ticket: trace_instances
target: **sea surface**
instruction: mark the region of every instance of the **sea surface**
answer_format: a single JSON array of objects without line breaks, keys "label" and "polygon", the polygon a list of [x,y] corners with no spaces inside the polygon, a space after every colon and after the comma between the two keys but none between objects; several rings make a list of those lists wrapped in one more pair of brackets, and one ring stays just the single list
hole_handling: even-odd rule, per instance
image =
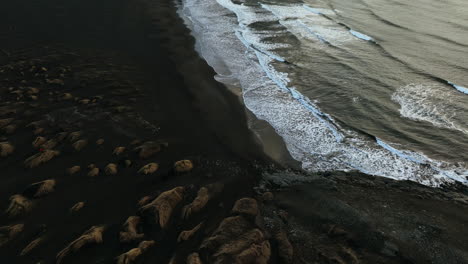
[{"label": "sea surface", "polygon": [[468,185],[468,2],[464,0],[412,0],[341,0],[305,1],[227,0],[183,0],[178,3],[179,13],[196,38],[196,49],[217,72],[216,79],[230,86],[238,87],[246,107],[259,119],[267,121],[283,139],[292,157],[301,162],[303,168],[310,171],[351,170],[402,180],[410,180],[433,186],[447,182],[458,181]]}]

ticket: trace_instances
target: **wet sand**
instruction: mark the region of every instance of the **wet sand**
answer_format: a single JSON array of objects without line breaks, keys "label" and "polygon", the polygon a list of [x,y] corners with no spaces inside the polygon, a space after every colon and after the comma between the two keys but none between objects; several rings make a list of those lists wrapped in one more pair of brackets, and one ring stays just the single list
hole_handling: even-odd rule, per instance
[{"label": "wet sand", "polygon": [[[171,1],[39,1],[32,3],[10,2],[3,4],[0,13],[0,125],[1,150],[6,156],[0,158],[0,259],[6,263],[114,263],[135,258],[135,263],[197,263],[197,254],[204,263],[397,263],[425,263],[436,256],[426,254],[430,247],[418,241],[432,240],[431,245],[448,244],[440,249],[452,264],[466,256],[466,188],[436,190],[409,183],[342,173],[313,175],[314,182],[291,188],[262,178],[263,173],[283,173],[286,179],[290,173],[263,153],[263,147],[248,128],[248,115],[237,97],[213,79],[215,72],[193,51],[194,40],[178,17]],[[441,215],[437,223],[427,223],[440,230],[423,238],[392,235],[391,231],[406,235],[405,222],[416,209],[424,208],[425,214],[416,213],[422,222],[426,213]],[[390,202],[398,205],[399,218],[388,217],[384,211],[375,210],[375,205]],[[369,220],[358,226],[351,224],[370,214],[374,219],[385,218],[385,226],[368,228]],[[345,232],[335,237],[329,226],[336,226]],[[388,234],[380,234],[381,230],[394,227]],[[341,210],[343,202],[354,209]],[[398,204],[409,199],[422,202]],[[265,148],[285,151],[283,146]],[[298,236],[299,228],[310,228]],[[314,201],[340,201],[319,203],[318,209]],[[122,231],[129,241],[122,241]]]}]

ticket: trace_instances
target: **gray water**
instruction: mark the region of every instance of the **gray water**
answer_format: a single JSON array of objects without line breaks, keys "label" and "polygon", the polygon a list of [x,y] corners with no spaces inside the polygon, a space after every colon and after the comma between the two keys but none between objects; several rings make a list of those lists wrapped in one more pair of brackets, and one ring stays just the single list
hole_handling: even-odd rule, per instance
[{"label": "gray water", "polygon": [[284,140],[292,157],[301,162],[304,169],[312,171],[337,170],[359,170],[366,173],[398,179],[407,179],[435,186],[447,181],[459,181],[467,183],[468,137],[468,76],[468,2],[459,0],[439,1],[434,0],[418,1],[359,0],[291,1],[184,0],[180,5],[180,13],[196,37],[198,51],[218,73],[217,80],[240,88],[246,107],[260,119],[267,121]]}]

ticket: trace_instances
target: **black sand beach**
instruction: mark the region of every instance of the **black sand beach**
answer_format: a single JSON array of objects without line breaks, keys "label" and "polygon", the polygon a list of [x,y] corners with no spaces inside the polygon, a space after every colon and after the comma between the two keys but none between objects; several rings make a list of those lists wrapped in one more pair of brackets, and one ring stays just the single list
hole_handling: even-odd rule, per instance
[{"label": "black sand beach", "polygon": [[[401,182],[354,173],[329,173],[306,175],[269,158],[259,140],[248,128],[247,114],[238,97],[214,80],[215,73],[194,50],[194,40],[177,14],[172,1],[88,0],[66,2],[37,0],[33,2],[13,1],[1,4],[0,17],[0,168],[0,263],[385,263],[463,263],[468,261],[468,192],[464,186],[448,186],[444,189],[434,189],[409,182]],[[305,184],[298,181],[294,188],[275,176],[286,179],[308,177]],[[152,165],[154,172],[140,169],[147,164]],[[73,243],[88,230],[88,235]]]}]

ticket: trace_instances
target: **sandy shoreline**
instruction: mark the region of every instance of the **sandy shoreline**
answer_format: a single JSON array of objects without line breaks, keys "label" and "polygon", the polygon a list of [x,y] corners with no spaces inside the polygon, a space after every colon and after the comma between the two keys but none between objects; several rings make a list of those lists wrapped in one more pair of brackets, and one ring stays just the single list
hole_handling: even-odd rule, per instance
[{"label": "sandy shoreline", "polygon": [[[203,263],[359,263],[461,263],[468,258],[467,221],[468,192],[464,186],[454,186],[444,190],[353,173],[328,173],[308,175],[282,168],[265,155],[262,147],[249,128],[246,113],[238,98],[212,77],[216,74],[193,49],[194,39],[177,14],[172,1],[85,0],[68,2],[38,1],[34,3],[9,2],[1,7],[0,48],[0,136],[5,157],[0,158],[0,259],[6,263],[117,263],[116,258],[134,249],[142,254],[129,263],[196,263],[196,252]],[[67,246],[87,231],[101,239],[88,236],[84,247],[68,252]],[[189,159],[194,167],[182,172],[175,162]],[[52,158],[37,166],[29,160],[51,153]],[[157,171],[145,175],[139,168],[157,162]],[[128,232],[134,238],[124,243],[118,233]],[[128,231],[128,223],[136,220],[136,235]],[[69,169],[80,165],[80,170],[70,174]]]}]

